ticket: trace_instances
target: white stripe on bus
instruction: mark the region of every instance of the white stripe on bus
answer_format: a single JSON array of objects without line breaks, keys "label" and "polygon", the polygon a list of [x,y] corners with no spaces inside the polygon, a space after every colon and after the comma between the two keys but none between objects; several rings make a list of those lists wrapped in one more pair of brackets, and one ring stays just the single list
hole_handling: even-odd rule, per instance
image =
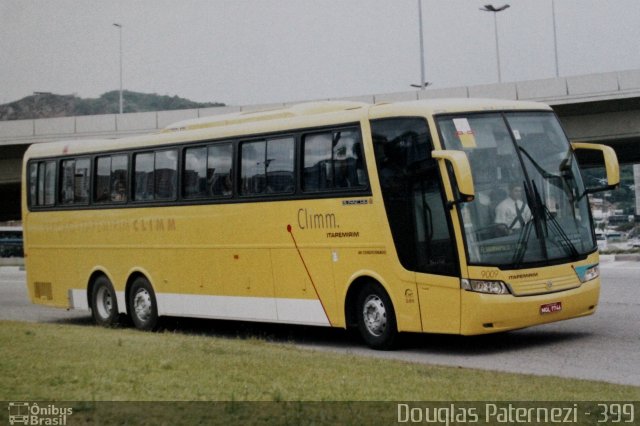
[{"label": "white stripe on bus", "polygon": [[[156,295],[159,315],[170,316],[180,316],[213,319],[222,319],[287,323],[324,326],[331,326],[318,299],[301,299],[257,297],[220,296],[161,293]],[[89,310],[86,290],[72,289],[70,293],[70,305],[72,309]],[[125,312],[125,299],[124,292],[117,292],[118,307],[121,314]]]}]

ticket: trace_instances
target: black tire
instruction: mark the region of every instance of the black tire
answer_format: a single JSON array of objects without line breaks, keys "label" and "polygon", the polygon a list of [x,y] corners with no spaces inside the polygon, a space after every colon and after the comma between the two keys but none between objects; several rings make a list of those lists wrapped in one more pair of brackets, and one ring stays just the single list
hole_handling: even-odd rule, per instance
[{"label": "black tire", "polygon": [[95,280],[91,296],[91,308],[93,318],[96,324],[107,327],[113,327],[119,325],[119,315],[116,294],[114,289],[109,279],[105,276],[100,276]]},{"label": "black tire", "polygon": [[128,294],[128,306],[131,319],[135,327],[141,330],[148,331],[153,331],[157,329],[158,325],[158,313],[156,300],[154,292],[149,282],[143,277],[137,277],[134,281]]},{"label": "black tire", "polygon": [[382,350],[387,350],[392,349],[396,341],[398,333],[395,312],[391,300],[385,290],[379,284],[369,283],[364,286],[358,295],[356,302],[358,328],[361,336],[367,345],[373,349]]}]

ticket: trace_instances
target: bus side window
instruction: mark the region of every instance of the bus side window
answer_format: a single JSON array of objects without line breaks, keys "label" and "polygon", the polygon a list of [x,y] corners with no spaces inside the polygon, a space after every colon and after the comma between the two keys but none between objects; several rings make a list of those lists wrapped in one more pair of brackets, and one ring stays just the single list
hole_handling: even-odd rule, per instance
[{"label": "bus side window", "polygon": [[138,201],[151,200],[153,199],[154,191],[154,153],[144,153],[142,154],[136,154],[135,159],[134,176],[135,182],[134,199]]},{"label": "bus side window", "polygon": [[42,161],[31,163],[30,168],[30,179],[29,183],[30,199],[31,206],[53,206],[55,202],[56,170],[56,162],[51,160],[49,161]]},{"label": "bus side window", "polygon": [[326,133],[306,135],[303,140],[304,164],[302,187],[305,192],[321,191],[329,189],[352,188],[363,188],[368,185],[368,181],[362,153],[362,145],[359,133],[354,130],[347,130]]},{"label": "bus side window", "polygon": [[32,162],[29,166],[29,202],[31,206],[36,205],[37,193],[37,187],[38,169],[38,165],[36,162]]},{"label": "bus side window", "polygon": [[123,154],[110,156],[98,157],[96,161],[96,180],[94,188],[94,200],[96,203],[119,202],[126,202],[128,197],[127,191],[128,175],[128,156]]},{"label": "bus side window", "polygon": [[224,197],[230,197],[233,192],[233,176],[231,167],[232,163],[232,144],[228,142],[203,147],[189,148],[185,150],[184,161],[184,167],[182,183],[182,193],[183,197],[189,199],[209,197],[219,198]]},{"label": "bus side window", "polygon": [[233,148],[231,142],[209,146],[208,151],[207,174],[207,183],[210,189],[210,195],[216,198],[229,197],[233,195],[233,172],[232,168],[233,156]]},{"label": "bus side window", "polygon": [[265,162],[266,166],[266,193],[289,193],[293,192],[295,186],[294,177],[294,139],[291,137],[267,140],[267,158]]},{"label": "bus side window", "polygon": [[364,172],[364,162],[362,157],[361,144],[359,133],[354,131],[342,131],[340,132],[335,132],[333,136],[333,144],[332,149],[333,153],[334,175],[334,186],[338,188],[349,187],[364,187],[367,183],[366,175]]},{"label": "bus side window", "polygon": [[45,180],[44,189],[44,205],[51,206],[55,204],[55,198],[56,176],[56,161],[46,161],[44,180]]},{"label": "bus side window", "polygon": [[128,155],[113,155],[111,162],[110,180],[111,188],[111,201],[116,202],[123,202],[127,201],[128,195]]},{"label": "bus side window", "polygon": [[266,154],[266,141],[258,141],[256,142],[243,143],[241,146],[241,193],[245,195],[262,194],[265,189],[265,182],[264,177]]},{"label": "bus side window", "polygon": [[320,134],[318,135],[309,135],[304,138],[304,167],[302,187],[304,191],[318,191],[330,187],[330,177],[332,172],[330,167],[331,157],[331,134]]},{"label": "bus side window", "polygon": [[135,184],[134,199],[138,201],[153,200],[175,200],[177,195],[177,150],[164,150],[148,153],[142,153],[135,155],[135,163],[134,174]]},{"label": "bus side window", "polygon": [[99,157],[96,161],[96,181],[94,189],[94,201],[100,203],[107,202],[109,199],[110,182],[111,164],[111,156]]},{"label": "bus side window", "polygon": [[51,160],[49,161],[41,161],[31,164],[30,175],[31,182],[30,180],[31,206],[53,206],[55,202],[56,172],[56,162]]},{"label": "bus side window", "polygon": [[177,151],[175,150],[155,151],[155,170],[154,194],[156,199],[163,200],[175,200],[177,193]]},{"label": "bus side window", "polygon": [[89,200],[90,163],[89,158],[62,160],[60,186],[60,193],[59,195],[61,204],[87,204]]},{"label": "bus side window", "polygon": [[182,183],[182,194],[184,198],[197,198],[207,196],[206,186],[207,178],[207,147],[197,147],[195,148],[189,148],[185,150],[184,169]]},{"label": "bus side window", "polygon": [[291,193],[294,189],[294,140],[291,136],[282,138],[260,141],[245,142],[241,146],[241,191],[243,195],[249,195],[283,193]]},{"label": "bus side window", "polygon": [[75,164],[75,160],[62,160],[61,175],[60,193],[59,195],[61,204],[73,204],[74,200],[74,180]]}]

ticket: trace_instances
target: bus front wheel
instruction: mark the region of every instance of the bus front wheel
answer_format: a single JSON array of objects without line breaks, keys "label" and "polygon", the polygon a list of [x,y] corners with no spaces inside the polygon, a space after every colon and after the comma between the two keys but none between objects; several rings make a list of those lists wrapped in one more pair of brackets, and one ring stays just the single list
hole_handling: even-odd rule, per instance
[{"label": "bus front wheel", "polygon": [[106,276],[101,276],[96,279],[93,287],[91,301],[91,305],[92,315],[96,324],[101,325],[106,327],[110,327],[118,325],[119,319],[119,314],[117,304],[116,294],[110,281]]},{"label": "bus front wheel", "polygon": [[155,295],[149,282],[144,277],[139,277],[134,280],[131,286],[128,300],[130,316],[136,328],[147,331],[152,331],[156,329],[158,325],[158,313]]},{"label": "bus front wheel", "polygon": [[391,349],[395,343],[398,332],[396,323],[395,314],[391,300],[385,290],[380,286],[372,283],[368,283],[363,287],[358,295],[357,302],[357,310],[358,328],[363,339],[368,346],[374,349],[385,350]]}]

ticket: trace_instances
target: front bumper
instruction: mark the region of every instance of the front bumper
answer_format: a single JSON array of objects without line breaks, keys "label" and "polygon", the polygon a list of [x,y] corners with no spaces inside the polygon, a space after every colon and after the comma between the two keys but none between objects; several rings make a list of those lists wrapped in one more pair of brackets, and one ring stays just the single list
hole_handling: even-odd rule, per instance
[{"label": "front bumper", "polygon": [[[463,291],[461,297],[461,335],[472,335],[492,333],[559,321],[593,314],[597,307],[600,291],[600,279],[599,277],[581,285],[580,287],[569,290],[532,296],[494,295]],[[542,305],[557,302],[562,302],[562,311],[542,314],[540,309]]]}]

